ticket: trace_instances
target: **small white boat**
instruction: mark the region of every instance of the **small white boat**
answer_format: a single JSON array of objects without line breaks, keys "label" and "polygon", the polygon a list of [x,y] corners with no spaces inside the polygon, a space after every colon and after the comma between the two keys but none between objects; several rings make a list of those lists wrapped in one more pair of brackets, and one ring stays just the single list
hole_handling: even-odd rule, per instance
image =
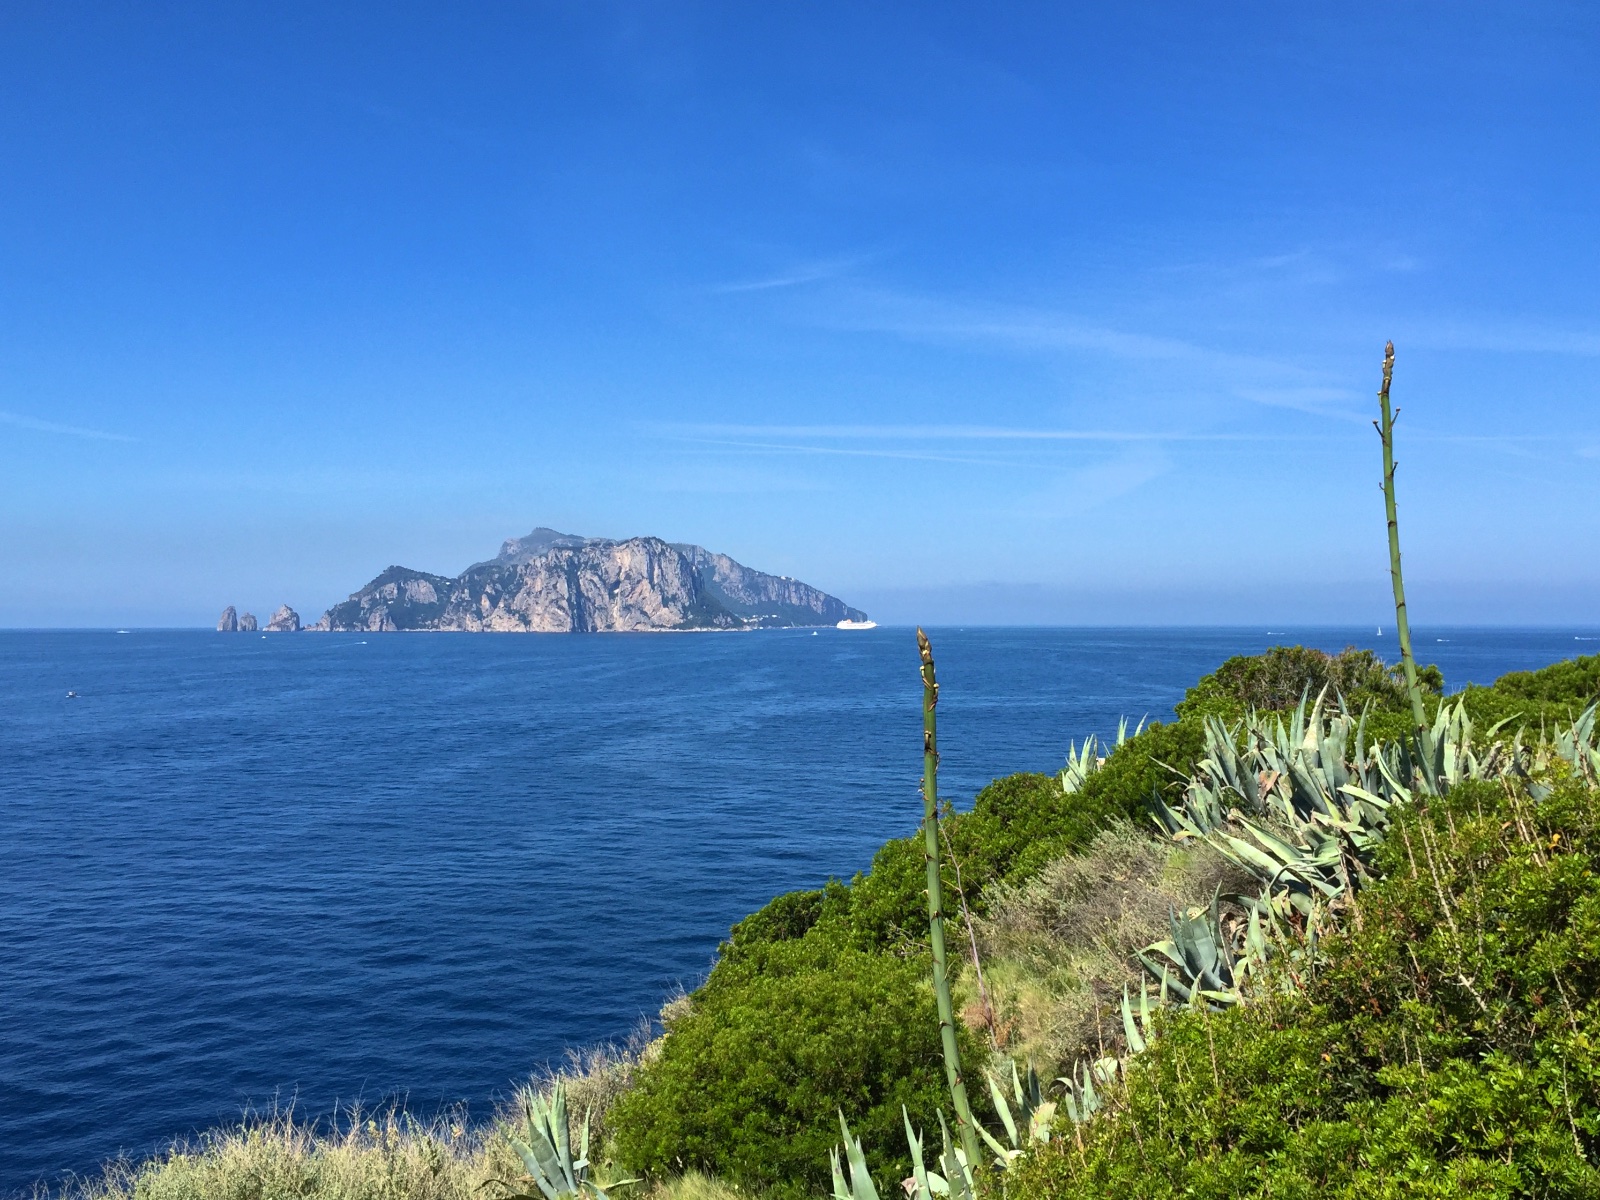
[{"label": "small white boat", "polygon": [[843,630],[860,630],[873,629],[877,627],[877,623],[869,619],[864,621],[842,620],[837,623],[836,628]]}]

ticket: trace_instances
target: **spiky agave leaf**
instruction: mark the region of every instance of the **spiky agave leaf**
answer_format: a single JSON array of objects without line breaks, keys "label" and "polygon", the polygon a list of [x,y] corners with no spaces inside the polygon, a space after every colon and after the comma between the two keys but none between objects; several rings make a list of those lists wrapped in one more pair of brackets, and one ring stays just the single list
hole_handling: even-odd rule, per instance
[{"label": "spiky agave leaf", "polygon": [[926,1169],[922,1137],[913,1129],[907,1109],[902,1105],[903,1119],[913,1166],[913,1176],[906,1182],[909,1186],[910,1200],[930,1200],[934,1196],[948,1196],[950,1191],[948,1181],[936,1172]]},{"label": "spiky agave leaf", "polygon": [[1566,729],[1556,732],[1555,745],[1558,756],[1570,764],[1576,774],[1591,781],[1600,781],[1600,742],[1597,738],[1597,720],[1600,716],[1600,700],[1590,703],[1576,720]]},{"label": "spiky agave leaf", "polygon": [[1097,1078],[1103,1087],[1117,1075],[1120,1064],[1115,1058],[1104,1058],[1092,1064],[1079,1062],[1069,1074],[1056,1080],[1063,1088],[1063,1104],[1070,1120],[1075,1124],[1083,1124],[1103,1107],[1104,1099],[1095,1085]]},{"label": "spiky agave leaf", "polygon": [[1126,1043],[1130,1054],[1143,1053],[1147,1048],[1150,1031],[1149,1020],[1148,995],[1145,987],[1141,982],[1140,1013],[1137,1022],[1130,1001],[1128,986],[1124,985],[1121,1009]]},{"label": "spiky agave leaf", "polygon": [[1005,1169],[1033,1143],[1047,1142],[1049,1137],[1049,1123],[1055,1108],[1054,1104],[1044,1100],[1038,1075],[1031,1061],[1024,1076],[1013,1059],[1011,1066],[1011,1095],[1009,1099],[991,1071],[985,1073],[996,1112],[1003,1124],[1009,1146],[980,1126],[978,1132],[994,1153],[996,1164]]},{"label": "spiky agave leaf", "polygon": [[1066,763],[1058,778],[1064,794],[1074,794],[1082,790],[1090,777],[1099,769],[1098,745],[1096,736],[1091,734],[1085,739],[1081,753],[1075,742],[1070,743]]},{"label": "spiky agave leaf", "polygon": [[963,1149],[952,1142],[949,1128],[942,1111],[939,1114],[943,1147],[940,1162],[941,1167],[951,1200],[976,1200],[976,1191],[972,1167]]},{"label": "spiky agave leaf", "polygon": [[830,1156],[835,1200],[879,1200],[879,1196],[867,1167],[861,1142],[852,1136],[841,1110],[839,1118],[848,1168],[848,1181],[841,1164],[839,1151],[837,1147],[830,1151]]},{"label": "spiky agave leaf", "polygon": [[502,1180],[507,1192],[506,1200],[560,1200],[565,1197],[589,1196],[601,1200],[607,1200],[605,1192],[587,1176],[590,1166],[588,1155],[590,1116],[585,1114],[577,1157],[573,1156],[570,1141],[570,1130],[564,1085],[557,1081],[547,1096],[535,1092],[524,1099],[526,1136],[507,1138],[525,1168],[527,1181],[533,1184],[537,1192],[519,1190]]}]

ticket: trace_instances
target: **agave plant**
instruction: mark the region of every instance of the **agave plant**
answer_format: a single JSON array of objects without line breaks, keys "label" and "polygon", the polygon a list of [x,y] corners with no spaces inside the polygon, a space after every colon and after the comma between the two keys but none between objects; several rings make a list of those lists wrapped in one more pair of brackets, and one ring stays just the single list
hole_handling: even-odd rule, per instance
[{"label": "agave plant", "polygon": [[1075,1125],[1085,1123],[1104,1106],[1105,1100],[1101,1090],[1114,1081],[1121,1069],[1120,1059],[1108,1056],[1090,1063],[1079,1062],[1068,1075],[1060,1077],[1055,1081],[1063,1088],[1062,1104],[1068,1117]]},{"label": "agave plant", "polygon": [[[1104,764],[1106,757],[1100,754],[1101,746],[1096,735],[1090,734],[1085,740],[1081,753],[1075,742],[1070,743],[1066,763],[1058,778],[1064,794],[1074,794],[1082,790],[1091,776],[1098,772]],[[1119,721],[1117,734],[1113,750],[1122,746],[1130,736],[1138,736],[1145,724],[1145,718],[1141,718],[1132,735],[1128,733],[1127,719],[1123,717]]]},{"label": "agave plant", "polygon": [[1518,736],[1508,744],[1498,738],[1503,721],[1479,737],[1462,702],[1440,704],[1427,743],[1434,757],[1424,767],[1405,743],[1367,745],[1364,715],[1357,720],[1339,699],[1329,710],[1325,694],[1282,717],[1251,713],[1243,724],[1230,727],[1214,717],[1206,722],[1206,750],[1176,807],[1156,795],[1151,804],[1157,822],[1170,837],[1202,840],[1262,883],[1280,909],[1296,911],[1306,921],[1315,909],[1336,909],[1368,878],[1376,851],[1387,835],[1395,805],[1411,803],[1418,791],[1451,787],[1463,780],[1528,774],[1535,764]]},{"label": "agave plant", "polygon": [[1576,774],[1593,782],[1600,781],[1600,731],[1597,727],[1597,715],[1600,711],[1600,700],[1591,703],[1567,730],[1558,732],[1555,738],[1555,752],[1571,765]]},{"label": "agave plant", "polygon": [[1005,1144],[979,1125],[979,1133],[994,1153],[996,1164],[1002,1169],[1006,1169],[1031,1146],[1049,1143],[1050,1127],[1057,1108],[1056,1102],[1045,1099],[1036,1070],[1030,1061],[1024,1076],[1013,1061],[1011,1065],[1011,1097],[1009,1101],[999,1082],[991,1072],[987,1077],[991,1096],[1009,1142]]},{"label": "agave plant", "polygon": [[[1171,936],[1139,951],[1139,961],[1160,986],[1160,1003],[1165,1003],[1170,992],[1190,1005],[1225,1009],[1242,1001],[1245,984],[1262,974],[1272,956],[1272,940],[1266,930],[1272,916],[1265,892],[1260,901],[1247,903],[1248,914],[1230,930],[1222,922],[1220,889],[1212,895],[1210,907],[1170,915]],[[1123,1029],[1135,1054],[1147,1040],[1134,1026],[1133,1012],[1123,991]],[[1144,1027],[1149,1027],[1149,1002],[1141,992],[1141,1004],[1144,1008]]]},{"label": "agave plant", "polygon": [[[879,1195],[868,1170],[861,1142],[852,1136],[842,1110],[839,1114],[848,1174],[842,1167],[839,1148],[834,1148],[830,1154],[834,1194],[835,1200],[879,1200]],[[915,1151],[919,1149],[913,1141],[914,1159],[920,1159]]]},{"label": "agave plant", "polygon": [[[909,1200],[930,1200],[934,1197],[944,1197],[950,1200],[976,1200],[976,1187],[972,1170],[962,1150],[952,1143],[949,1128],[942,1113],[939,1117],[942,1137],[942,1152],[937,1162],[938,1170],[930,1170],[926,1164],[923,1140],[911,1124],[908,1113],[903,1106],[902,1112],[913,1168],[913,1175],[902,1183]],[[852,1136],[844,1116],[840,1112],[840,1122],[844,1145],[843,1160],[837,1147],[830,1152],[834,1200],[879,1200],[879,1193],[870,1176],[861,1142]]]},{"label": "agave plant", "polygon": [[[557,1080],[547,1097],[534,1092],[525,1097],[524,1112],[527,1126],[526,1139],[513,1136],[509,1140],[528,1173],[519,1183],[532,1183],[537,1190],[518,1189],[507,1183],[507,1200],[560,1200],[564,1197],[592,1197],[596,1200],[607,1200],[605,1191],[590,1178],[589,1143],[590,1121],[587,1112],[582,1123],[578,1153],[575,1158],[570,1144],[570,1130],[564,1085]],[[628,1179],[613,1185],[636,1182]]]}]

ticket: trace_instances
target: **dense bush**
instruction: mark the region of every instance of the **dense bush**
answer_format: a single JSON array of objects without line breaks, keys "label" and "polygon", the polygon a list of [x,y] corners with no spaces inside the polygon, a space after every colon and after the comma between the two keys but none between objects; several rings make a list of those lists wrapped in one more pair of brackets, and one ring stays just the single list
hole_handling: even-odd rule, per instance
[{"label": "dense bush", "polygon": [[1508,717],[1513,724],[1530,726],[1537,729],[1539,725],[1570,721],[1589,704],[1600,698],[1600,655],[1576,658],[1535,671],[1508,673],[1489,687],[1469,686],[1462,691],[1463,700],[1474,720],[1485,726]]},{"label": "dense bush", "polygon": [[1187,719],[1170,724],[1154,723],[1110,753],[1102,767],[1089,777],[1079,796],[1083,805],[1144,825],[1153,792],[1173,795],[1192,772],[1204,748],[1204,728],[1199,720]]},{"label": "dense bush", "polygon": [[1024,1163],[1009,1185],[1010,1194],[1043,1197],[1397,1197],[1401,1196],[1600,1197],[1600,1009],[1600,793],[1568,782],[1540,803],[1496,785],[1465,785],[1400,820],[1381,857],[1385,880],[1366,891],[1342,933],[1323,944],[1323,965],[1298,998],[1265,997],[1225,1014],[1182,1013],[1166,1019],[1148,1051],[1130,1061],[1126,1085],[1097,1120]]},{"label": "dense bush", "polygon": [[728,943],[722,948],[725,955],[733,945],[742,947],[801,938],[813,927],[824,911],[826,892],[820,889],[785,893],[776,897],[762,908],[734,925]]},{"label": "dense bush", "polygon": [[1536,671],[1513,672],[1500,677],[1494,684],[1494,690],[1504,695],[1550,703],[1566,703],[1581,708],[1600,697],[1600,654],[1560,662]]},{"label": "dense bush", "polygon": [[[1207,715],[1236,716],[1251,708],[1277,710],[1293,707],[1308,693],[1313,699],[1325,688],[1342,696],[1355,712],[1369,705],[1375,710],[1401,711],[1409,707],[1402,669],[1388,666],[1372,651],[1348,647],[1336,656],[1310,647],[1277,646],[1260,655],[1232,657],[1191,687],[1176,709],[1182,718]],[[1419,681],[1427,692],[1441,692],[1444,681],[1437,667],[1429,665],[1419,669]]]},{"label": "dense bush", "polygon": [[[671,1023],[658,1056],[639,1070],[636,1084],[611,1113],[618,1157],[631,1169],[660,1174],[699,1169],[775,1196],[808,1196],[825,1189],[829,1149],[838,1142],[838,1111],[872,1144],[901,1152],[903,1161],[890,1163],[897,1179],[910,1172],[901,1117],[902,1104],[924,1125],[936,1125],[936,1112],[946,1101],[937,1015],[925,959],[875,954],[808,938],[755,944],[721,963],[685,1013]],[[965,1029],[961,1031],[969,1055],[980,1061]]]}]

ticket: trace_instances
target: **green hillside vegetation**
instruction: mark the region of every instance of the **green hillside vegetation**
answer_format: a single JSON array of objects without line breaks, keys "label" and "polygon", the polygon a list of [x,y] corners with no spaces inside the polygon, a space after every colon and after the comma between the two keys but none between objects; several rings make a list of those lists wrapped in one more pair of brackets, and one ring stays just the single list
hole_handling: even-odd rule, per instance
[{"label": "green hillside vegetation", "polygon": [[[1271,723],[1323,731],[1314,759],[1335,774],[1366,754],[1363,780],[1377,779],[1371,736],[1402,737],[1410,728],[1408,699],[1394,672],[1367,652],[1283,647],[1226,663],[1189,690],[1173,723],[1152,725],[1117,743],[1076,748],[1062,773],[1007,776],[942,822],[942,869],[966,1071],[980,1123],[1002,1130],[983,1077],[1030,1061],[1046,1081],[1046,1095],[1060,1102],[1049,1143],[1028,1145],[1008,1173],[975,1172],[979,1193],[1049,1196],[1600,1195],[1592,1160],[1600,1149],[1600,890],[1594,883],[1600,789],[1559,755],[1526,749],[1570,727],[1600,684],[1600,658],[1578,659],[1443,698],[1435,686],[1427,711],[1472,725],[1473,769],[1490,778],[1363,817],[1334,868],[1297,867],[1332,888],[1332,900],[1283,891],[1251,921],[1260,881],[1222,838],[1169,832],[1195,812],[1232,751],[1271,755]],[[640,1177],[613,1194],[674,1197],[826,1195],[842,1113],[885,1197],[913,1170],[901,1106],[938,1152],[939,1112],[949,1113],[929,969],[924,860],[919,838],[889,841],[855,879],[778,897],[733,927],[705,984],[668,1004],[654,1040],[577,1062],[560,1077],[575,1112],[591,1111],[595,1181]],[[530,1192],[509,1142],[519,1117],[512,1109],[481,1130],[359,1122],[339,1140],[267,1122],[143,1164],[123,1165],[78,1193],[122,1197],[503,1197]],[[1145,1021],[1124,1015],[1124,995],[1156,1001],[1163,939],[1184,955],[1209,928],[1229,980],[1221,991],[1173,966],[1169,1002]],[[1350,702],[1349,719],[1298,708],[1325,687]],[[1488,746],[1490,724],[1512,714],[1528,731],[1512,755],[1510,725]],[[1211,998],[1185,1006],[1177,990],[1185,980]]]},{"label": "green hillside vegetation", "polygon": [[1402,817],[1378,860],[1382,881],[1365,892],[1321,950],[1320,967],[1295,995],[1264,989],[1258,1001],[1218,1013],[1181,1010],[1162,1020],[1148,1050],[1130,1060],[1125,1080],[1097,1119],[1022,1162],[1011,1185],[1016,1194],[1035,1196],[1220,1197],[1600,1196],[1600,1176],[1593,1164],[1600,1131],[1600,790],[1568,781],[1537,804],[1497,783],[1468,783]]}]

